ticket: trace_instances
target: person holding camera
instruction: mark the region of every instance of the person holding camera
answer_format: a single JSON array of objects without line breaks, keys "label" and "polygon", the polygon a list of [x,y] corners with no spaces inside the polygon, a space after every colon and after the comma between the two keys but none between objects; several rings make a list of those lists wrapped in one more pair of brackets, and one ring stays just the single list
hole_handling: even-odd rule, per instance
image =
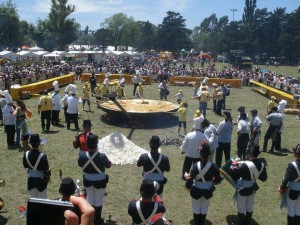
[{"label": "person holding camera", "polygon": [[83,172],[83,184],[86,190],[87,198],[88,202],[94,207],[95,213],[94,224],[97,225],[103,224],[104,220],[101,218],[103,201],[104,201],[105,190],[109,179],[107,174],[105,172],[105,168],[110,168],[112,164],[105,154],[98,151],[98,135],[91,134],[87,136],[87,141],[88,152],[81,151],[78,160],[78,164],[81,168]]},{"label": "person holding camera", "polygon": [[46,154],[40,151],[40,144],[41,142],[39,134],[32,134],[29,142],[32,148],[31,150],[25,152],[23,156],[23,166],[28,169],[28,188],[29,194],[31,198],[41,198],[48,199],[47,190],[47,186],[51,176],[51,172]]},{"label": "person holding camera", "polygon": [[244,161],[239,165],[237,161],[233,163],[232,162],[233,179],[237,181],[237,186],[234,198],[235,198],[237,203],[238,217],[238,225],[250,225],[253,213],[254,199],[256,192],[259,188],[256,182],[257,178],[263,182],[267,180],[267,175],[266,166],[260,161],[257,158],[260,152],[259,150],[259,146],[250,146],[247,151],[248,156],[246,161]]},{"label": "person holding camera", "polygon": [[158,149],[159,149],[160,145],[160,140],[159,136],[153,135],[155,136],[152,136],[149,142],[150,148],[151,148],[150,153],[145,153],[140,156],[137,162],[137,166],[139,167],[143,167],[143,179],[147,179],[158,182],[160,187],[157,191],[157,193],[160,197],[162,200],[162,196],[164,185],[167,181],[167,180],[164,176],[164,171],[169,172],[170,170],[170,165],[169,160],[167,156],[161,154]]}]

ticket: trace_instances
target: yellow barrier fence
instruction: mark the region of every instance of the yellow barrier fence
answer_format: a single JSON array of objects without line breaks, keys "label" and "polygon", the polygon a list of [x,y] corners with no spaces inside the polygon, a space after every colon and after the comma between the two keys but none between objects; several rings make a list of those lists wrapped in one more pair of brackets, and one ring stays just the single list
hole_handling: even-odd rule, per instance
[{"label": "yellow barrier fence", "polygon": [[[195,79],[200,79],[201,83],[203,81],[204,77],[200,77],[182,76],[176,76],[170,78],[170,84],[173,85],[191,85],[197,80]],[[215,78],[208,78],[207,82],[205,83],[209,86],[213,85],[212,84],[212,83],[216,83],[219,86],[222,81],[225,85],[229,85],[234,88],[240,88],[241,86],[241,79],[233,79]]]},{"label": "yellow barrier fence", "polygon": [[[82,82],[86,82],[90,80],[89,79],[91,75],[90,73],[83,73],[81,76],[81,80]],[[98,83],[103,83],[103,82],[105,78],[105,74],[95,74],[95,76],[97,80]],[[132,82],[133,75],[123,74],[123,78],[124,77],[127,84],[131,84]],[[140,77],[144,80],[143,84],[151,84],[151,77],[149,76],[142,76]],[[115,80],[120,78],[119,74],[113,74],[108,78],[111,80]]]},{"label": "yellow barrier fence", "polygon": [[52,89],[53,87],[52,85],[53,81],[57,80],[59,85],[59,86],[72,83],[74,82],[74,75],[69,74],[67,75],[61,76],[49,79],[42,81],[37,82],[17,87],[12,87],[10,90],[11,95],[13,100],[17,100],[20,96],[20,93],[23,91],[29,91],[33,94],[36,94],[41,92],[47,89]]},{"label": "yellow barrier fence", "polygon": [[287,108],[291,108],[296,109],[297,107],[297,100],[293,98],[293,95],[287,93],[276,89],[272,87],[266,85],[253,80],[250,80],[250,83],[263,89],[265,93],[265,97],[266,96],[270,98],[271,96],[275,96],[278,101],[282,100],[282,99],[286,100],[288,105]]}]

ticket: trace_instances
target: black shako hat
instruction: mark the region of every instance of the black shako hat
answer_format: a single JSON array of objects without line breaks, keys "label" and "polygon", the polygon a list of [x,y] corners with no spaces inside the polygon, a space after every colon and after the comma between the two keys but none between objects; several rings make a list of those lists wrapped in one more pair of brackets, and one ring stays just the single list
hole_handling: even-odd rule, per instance
[{"label": "black shako hat", "polygon": [[83,120],[83,122],[82,126],[85,127],[92,126],[91,121],[89,120]]},{"label": "black shako hat", "polygon": [[255,157],[257,157],[260,153],[259,146],[250,146],[247,151],[247,153]]},{"label": "black shako hat", "polygon": [[142,197],[151,197],[155,195],[156,191],[153,181],[149,179],[146,179],[142,181],[140,189],[140,194],[141,192]]},{"label": "black shako hat", "polygon": [[299,156],[300,156],[300,144],[299,144],[293,149],[295,151],[293,152]]},{"label": "black shako hat", "polygon": [[158,148],[160,145],[160,140],[159,136],[155,135],[153,135],[150,139],[149,144],[151,147]]},{"label": "black shako hat", "polygon": [[199,145],[199,149],[200,155],[204,157],[205,158],[206,158],[211,154],[210,151],[210,147],[208,143],[203,143],[200,147]]},{"label": "black shako hat", "polygon": [[32,134],[30,137],[30,142],[29,140],[30,144],[39,144],[40,142],[40,138],[39,134]]},{"label": "black shako hat", "polygon": [[97,149],[98,145],[98,136],[93,134],[91,134],[87,136],[87,145],[89,149]]},{"label": "black shako hat", "polygon": [[63,179],[60,185],[59,192],[61,195],[66,196],[70,196],[74,194],[77,187],[72,178],[68,177]]}]

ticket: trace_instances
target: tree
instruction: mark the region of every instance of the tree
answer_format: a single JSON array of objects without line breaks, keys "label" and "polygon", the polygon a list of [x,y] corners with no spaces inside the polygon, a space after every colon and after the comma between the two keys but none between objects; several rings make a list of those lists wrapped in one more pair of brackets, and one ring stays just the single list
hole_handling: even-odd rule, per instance
[{"label": "tree", "polygon": [[245,0],[245,4],[243,16],[243,23],[246,25],[250,25],[253,21],[254,14],[256,7],[256,0]]},{"label": "tree", "polygon": [[179,13],[171,11],[168,11],[166,17],[164,17],[163,22],[158,27],[158,37],[157,41],[161,50],[166,50],[174,52],[178,52],[181,48],[190,49],[191,47],[191,41],[190,36],[192,33],[192,31],[186,28],[185,21],[186,21]]},{"label": "tree", "polygon": [[148,21],[144,22],[143,21],[139,21],[140,33],[140,40],[138,43],[137,48],[141,51],[155,49],[156,45],[155,46],[157,35],[157,27],[153,24]]},{"label": "tree", "polygon": [[68,0],[51,0],[52,6],[51,4],[51,9],[48,17],[49,19],[48,25],[49,27],[49,31],[51,35],[54,40],[54,47],[60,50],[65,50],[66,46],[71,43],[75,40],[77,39],[79,24],[77,23],[76,22],[74,18],[68,19],[71,13],[75,12],[75,6],[73,5],[68,5]]},{"label": "tree", "polygon": [[18,16],[16,7],[12,2],[11,0],[1,4],[0,7],[0,48],[8,47],[8,48],[12,50],[16,50],[17,46],[20,46],[21,41],[20,24],[19,16]]},{"label": "tree", "polygon": [[[105,19],[104,23],[101,24],[102,28],[107,29],[109,29],[111,32],[112,38],[112,42],[115,48],[115,50],[117,50],[117,46],[122,45],[121,41],[122,39],[122,35],[125,35],[126,26],[129,24],[134,22],[134,21],[133,17],[127,17],[125,14],[121,13],[117,13],[119,14],[114,14],[112,17]],[[123,41],[125,39],[127,39],[123,37]]]},{"label": "tree", "polygon": [[96,31],[94,34],[95,44],[98,45],[102,46],[102,48],[103,50],[107,48],[107,46],[112,45],[113,45],[112,38],[113,40],[113,37],[112,30],[102,28],[97,30]]}]

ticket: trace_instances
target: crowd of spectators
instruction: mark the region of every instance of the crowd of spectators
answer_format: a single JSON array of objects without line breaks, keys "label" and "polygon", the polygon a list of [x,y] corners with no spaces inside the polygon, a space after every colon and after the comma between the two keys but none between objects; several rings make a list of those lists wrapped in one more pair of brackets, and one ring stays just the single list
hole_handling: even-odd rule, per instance
[{"label": "crowd of spectators", "polygon": [[100,74],[107,73],[116,74],[120,73],[127,74],[134,74],[137,69],[142,76],[152,76],[159,81],[168,77],[177,76],[212,77],[213,78],[237,78],[242,80],[242,84],[248,86],[251,79],[264,83],[269,86],[294,94],[298,94],[300,86],[299,79],[291,76],[287,76],[266,70],[261,70],[256,66],[252,71],[240,70],[232,66],[228,69],[225,65],[222,69],[215,69],[215,64],[213,60],[205,63],[205,66],[202,60],[197,59],[189,60],[162,59],[153,57],[134,57],[108,56],[105,61],[100,62],[72,61],[68,62],[60,61],[53,61],[31,62],[30,65],[24,66],[20,63],[2,62],[0,69],[0,85],[4,89],[9,89],[14,84],[26,84],[51,78],[63,75],[72,72],[79,77],[83,72]]}]

